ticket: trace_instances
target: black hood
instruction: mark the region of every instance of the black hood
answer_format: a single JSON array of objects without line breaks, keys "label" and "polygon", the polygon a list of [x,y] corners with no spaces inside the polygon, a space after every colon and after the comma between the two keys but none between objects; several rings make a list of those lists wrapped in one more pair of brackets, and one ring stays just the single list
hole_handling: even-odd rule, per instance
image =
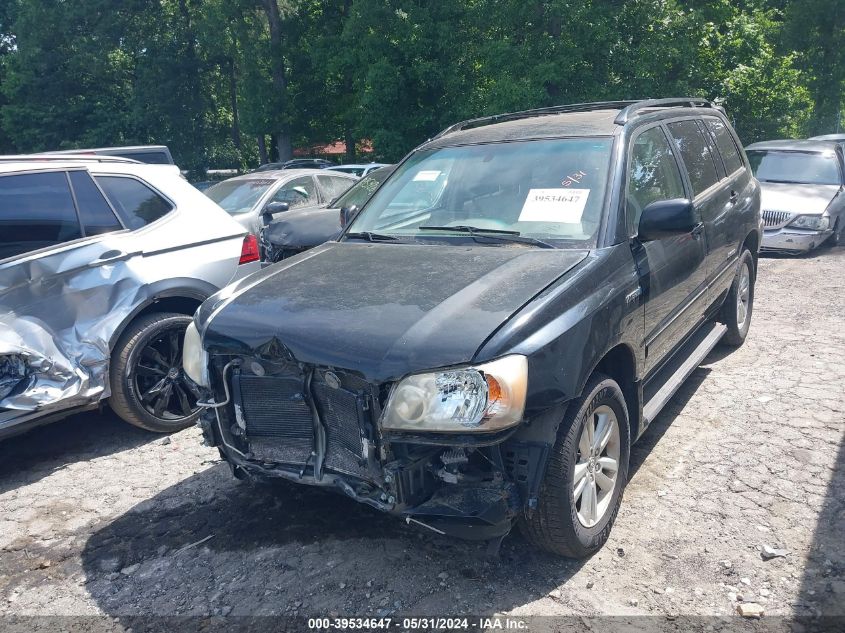
[{"label": "black hood", "polygon": [[587,251],[539,249],[516,246],[457,246],[342,243],[329,243],[268,268],[217,294],[205,303],[196,317],[207,348],[212,354],[251,353],[260,350],[286,350],[300,362],[353,370],[376,383],[428,369],[470,362],[484,341],[523,305],[585,258]]}]

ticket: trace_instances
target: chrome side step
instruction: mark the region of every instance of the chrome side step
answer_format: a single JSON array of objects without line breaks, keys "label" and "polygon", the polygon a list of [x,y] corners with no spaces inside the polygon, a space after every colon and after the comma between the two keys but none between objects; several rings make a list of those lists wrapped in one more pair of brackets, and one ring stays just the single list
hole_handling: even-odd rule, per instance
[{"label": "chrome side step", "polygon": [[655,418],[675,393],[718,343],[727,331],[727,327],[719,323],[713,323],[708,326],[704,326],[685,347],[693,347],[679,364],[670,363],[670,367],[660,371],[672,372],[665,379],[658,390],[648,399],[643,408],[643,428],[647,427]]}]

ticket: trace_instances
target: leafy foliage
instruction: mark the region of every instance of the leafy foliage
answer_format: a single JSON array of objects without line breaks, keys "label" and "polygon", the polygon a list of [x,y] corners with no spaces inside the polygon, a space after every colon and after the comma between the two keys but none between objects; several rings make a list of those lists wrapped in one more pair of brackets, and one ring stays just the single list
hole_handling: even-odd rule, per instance
[{"label": "leafy foliage", "polygon": [[244,167],[272,157],[287,157],[291,149],[343,139],[351,158],[360,139],[372,139],[377,159],[394,160],[451,122],[473,116],[577,101],[687,95],[721,98],[744,141],[835,131],[840,121],[845,85],[845,4],[826,0],[630,0],[456,0],[450,3],[415,0],[7,0],[0,0],[0,150],[24,152],[85,146],[145,143],[167,143],[181,166],[200,172],[211,167]]}]

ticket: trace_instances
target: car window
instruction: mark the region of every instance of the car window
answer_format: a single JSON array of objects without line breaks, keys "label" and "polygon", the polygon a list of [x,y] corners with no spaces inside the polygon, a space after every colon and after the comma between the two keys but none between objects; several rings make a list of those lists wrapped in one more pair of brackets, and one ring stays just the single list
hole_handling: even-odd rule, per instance
[{"label": "car window", "polygon": [[214,185],[203,192],[208,197],[231,215],[236,215],[250,212],[258,202],[277,181],[273,178],[253,178],[241,179],[233,178]]},{"label": "car window", "polygon": [[388,169],[382,170],[375,170],[355,183],[340,197],[333,202],[333,205],[338,208],[347,207],[354,205],[360,208],[368,201],[378,187],[387,177],[392,171]]},{"label": "car window", "polygon": [[718,119],[710,118],[705,118],[704,121],[715,139],[716,146],[721,156],[725,166],[727,174],[731,174],[742,167],[742,160],[737,146],[733,138],[724,122]]},{"label": "car window", "polygon": [[[434,148],[417,151],[401,165],[376,192],[350,227],[349,233],[368,231],[411,237],[431,242],[461,239],[462,227],[486,230],[517,232],[522,236],[557,241],[554,245],[564,248],[584,248],[594,243],[600,223],[608,181],[612,139],[605,137],[532,140]],[[441,228],[435,232],[425,227],[458,227],[454,235]]]},{"label": "car window", "polygon": [[287,202],[291,208],[318,204],[315,184],[311,176],[304,176],[292,180],[282,186],[271,198],[270,202]]},{"label": "car window", "polygon": [[337,198],[350,188],[356,181],[352,179],[326,175],[318,175],[317,179],[325,192],[327,202]]},{"label": "car window", "polygon": [[69,174],[79,214],[86,236],[103,234],[124,229],[115,215],[105,198],[88,173],[84,171],[71,171]]},{"label": "car window", "polygon": [[695,120],[686,120],[667,124],[670,131],[680,152],[690,178],[694,193],[697,195],[719,181],[715,163],[708,143]]},{"label": "car window", "polygon": [[645,131],[635,139],[631,153],[631,161],[628,172],[627,211],[629,222],[629,229],[632,233],[637,226],[643,209],[652,202],[685,197],[680,171],[665,134],[661,128],[657,127]]},{"label": "car window", "polygon": [[147,225],[159,219],[171,211],[173,207],[168,201],[142,182],[133,178],[117,176],[95,176],[96,180],[104,190],[112,205],[120,216],[127,227],[134,230]]},{"label": "car window", "polygon": [[16,256],[24,253],[78,239],[82,236],[67,177],[65,172],[11,175],[0,177],[0,259]]},{"label": "car window", "polygon": [[803,184],[838,185],[842,183],[837,156],[833,151],[826,152],[779,151],[751,150],[747,152],[751,168],[758,180],[765,182],[773,182]]}]

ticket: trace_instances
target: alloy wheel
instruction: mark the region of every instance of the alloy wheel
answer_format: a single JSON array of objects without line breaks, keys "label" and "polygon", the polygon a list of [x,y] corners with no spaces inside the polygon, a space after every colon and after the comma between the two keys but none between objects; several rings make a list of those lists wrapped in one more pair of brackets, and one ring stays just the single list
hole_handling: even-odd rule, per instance
[{"label": "alloy wheel", "polygon": [[609,406],[603,405],[596,408],[588,417],[581,433],[573,476],[572,488],[578,519],[584,527],[593,527],[604,517],[608,510],[618,483],[618,475],[621,445],[619,424],[616,414]]},{"label": "alloy wheel", "polygon": [[737,326],[740,331],[745,325],[748,316],[750,304],[750,284],[751,274],[748,264],[744,262],[741,267],[737,297],[736,314]]},{"label": "alloy wheel", "polygon": [[199,409],[196,404],[200,394],[195,384],[186,376],[182,367],[182,345],[184,334],[184,326],[177,325],[158,333],[145,343],[137,355],[133,372],[132,385],[139,400],[146,411],[157,418],[168,421],[176,421],[189,417]]}]

